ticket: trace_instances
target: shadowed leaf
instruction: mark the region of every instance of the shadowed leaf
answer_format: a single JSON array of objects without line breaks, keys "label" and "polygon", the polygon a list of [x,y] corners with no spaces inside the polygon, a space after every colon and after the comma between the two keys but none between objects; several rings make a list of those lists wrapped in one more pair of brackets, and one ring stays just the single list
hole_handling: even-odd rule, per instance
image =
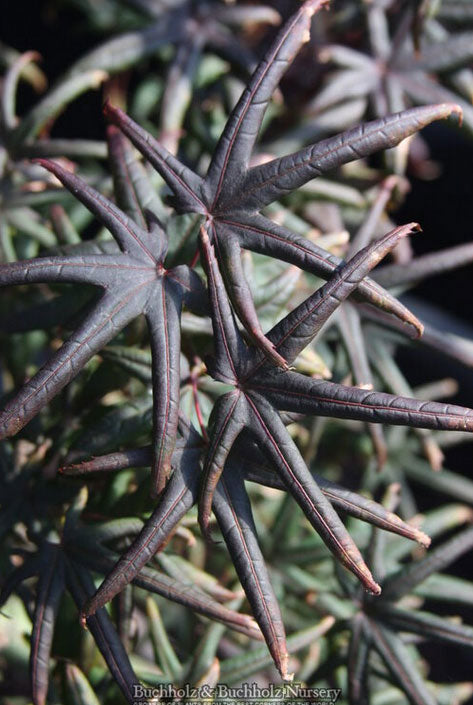
[{"label": "shadowed leaf", "polygon": [[[102,608],[97,614],[89,617],[87,624],[101,653],[104,658],[113,677],[127,700],[131,704],[135,702],[135,686],[139,686],[139,682],[132,668],[127,655],[115,629],[106,611]],[[79,610],[88,595],[92,593],[95,588],[91,577],[83,568],[79,570],[68,562],[66,566],[66,578],[69,589]]]},{"label": "shadowed leaf", "polygon": [[64,588],[64,566],[60,546],[51,544],[45,544],[44,551],[45,564],[39,574],[33,629],[31,637],[30,668],[32,695],[34,705],[45,705],[48,691],[49,677],[49,663],[55,620]]},{"label": "shadowed leaf", "polygon": [[251,509],[242,478],[237,467],[229,465],[219,483],[214,498],[213,507],[221,530],[241,582],[244,588],[254,616],[260,627],[277,668],[283,679],[288,679],[287,666],[288,656],[283,622],[276,597],[272,588],[270,577],[266,569],[263,557],[260,550]]},{"label": "shadowed leaf", "polygon": [[379,653],[396,682],[406,694],[412,705],[435,705],[435,699],[425,684],[419,672],[415,667],[410,654],[400,638],[391,630],[383,626],[374,620],[370,620],[368,629],[374,647]]},{"label": "shadowed leaf", "polygon": [[429,552],[427,556],[421,560],[401,569],[384,583],[383,599],[390,600],[397,600],[407,594],[428,577],[434,573],[439,572],[473,547],[473,527],[469,527],[452,538]]}]

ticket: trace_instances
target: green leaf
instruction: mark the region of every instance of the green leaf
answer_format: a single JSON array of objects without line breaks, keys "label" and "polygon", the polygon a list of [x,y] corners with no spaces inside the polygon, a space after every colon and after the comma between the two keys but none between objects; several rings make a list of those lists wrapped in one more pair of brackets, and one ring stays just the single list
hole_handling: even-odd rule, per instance
[{"label": "green leaf", "polygon": [[[225,660],[221,662],[221,681],[230,685],[243,681],[250,676],[271,665],[271,657],[265,646],[252,649],[234,657]],[[294,654],[314,643],[330,630],[336,620],[331,616],[323,618],[318,624],[313,625],[290,636],[287,641],[288,651],[290,654]]]}]

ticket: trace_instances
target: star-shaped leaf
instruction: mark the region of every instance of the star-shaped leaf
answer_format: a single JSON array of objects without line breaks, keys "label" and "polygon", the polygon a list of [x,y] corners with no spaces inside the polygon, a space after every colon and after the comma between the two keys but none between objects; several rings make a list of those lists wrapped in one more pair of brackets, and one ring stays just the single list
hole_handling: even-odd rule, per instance
[{"label": "star-shaped leaf", "polygon": [[[207,533],[213,493],[232,445],[243,430],[247,429],[271,460],[287,488],[295,497],[313,525],[336,556],[357,575],[366,587],[376,593],[378,589],[360,555],[334,511],[314,481],[279,416],[278,410],[430,428],[473,429],[473,412],[467,409],[434,403],[425,403],[414,400],[313,379],[291,371],[276,368],[256,349],[247,349],[233,318],[210,240],[202,228],[201,242],[211,298],[216,356],[209,369],[214,378],[234,386],[234,390],[219,398],[212,414],[210,440],[204,470],[204,480],[200,504],[200,519],[203,530]],[[347,298],[362,278],[403,237],[409,234],[415,226],[411,224],[395,229],[378,242],[363,250],[335,273],[328,283],[286,317],[269,332],[268,338],[290,364],[312,339],[343,300]]]},{"label": "star-shaped leaf", "polygon": [[[163,46],[173,44],[175,50],[169,63],[160,109],[159,127],[163,143],[173,154],[177,150],[187,109],[192,100],[194,79],[204,54],[210,51],[244,72],[250,72],[255,64],[253,53],[235,34],[242,28],[261,25],[278,25],[281,20],[279,13],[269,6],[261,5],[230,7],[220,0],[210,0],[174,2],[168,7],[146,1],[128,0],[127,4],[139,12],[132,15],[136,29],[129,31],[130,16],[123,11],[123,2],[117,2],[115,27],[109,29],[128,29],[124,33],[116,35],[100,44],[71,66],[57,87],[64,90],[73,80],[93,70],[100,70],[110,75],[119,73],[135,66],[149,56],[154,54]],[[96,22],[98,10],[94,7],[92,17]],[[31,129],[31,116],[27,117]]]},{"label": "star-shaped leaf", "polygon": [[[247,437],[242,442],[238,440],[226,463],[225,472],[218,485],[213,501],[213,508],[229,551],[255,617],[265,638],[276,665],[283,676],[287,677],[287,650],[284,629],[278,605],[258,542],[250,505],[242,480],[240,467],[245,468],[247,479],[281,489],[286,488],[254,443]],[[91,615],[133,581],[143,581],[144,566],[151,561],[155,553],[161,551],[181,519],[197,500],[201,472],[200,461],[207,445],[181,416],[180,429],[183,435],[177,442],[173,458],[174,472],[156,508],[127,550],[109,573],[97,592],[84,607],[84,616]],[[317,477],[323,493],[341,510],[378,526],[428,545],[429,538],[377,503]],[[102,456],[62,470],[68,475],[83,474],[89,472],[114,470],[149,464],[151,460],[151,447]],[[177,593],[166,595],[178,600]],[[91,547],[84,553],[90,556]],[[217,618],[214,612],[207,612]]]},{"label": "star-shaped leaf", "polygon": [[[106,103],[105,115],[122,130],[162,176],[173,192],[173,204],[179,212],[193,212],[201,215],[215,249],[230,298],[239,317],[253,341],[279,366],[285,367],[286,361],[262,331],[240,259],[241,247],[282,259],[324,277],[328,278],[340,261],[304,238],[275,223],[259,212],[262,208],[316,177],[345,163],[394,146],[432,121],[461,113],[459,106],[446,103],[409,110],[361,126],[290,155],[250,168],[250,158],[266,108],[281,77],[299,48],[308,38],[312,15],[325,4],[325,0],[307,0],[279,33],[264,59],[259,64],[230,117],[217,146],[205,178],[201,178],[180,162],[122,111]],[[358,294],[368,301],[395,314],[421,332],[422,326],[401,304],[369,279],[360,284]]]},{"label": "star-shaped leaf", "polygon": [[[282,483],[295,497],[311,522],[338,558],[357,575],[368,589],[377,593],[378,587],[330,503],[327,495],[345,509],[351,502],[335,491],[330,496],[330,486],[322,491],[307,468],[280,418],[278,410],[305,411],[311,413],[432,428],[473,428],[472,411],[465,409],[431,402],[426,404],[412,399],[382,394],[308,378],[300,374],[275,368],[257,348],[247,348],[234,320],[209,238],[203,228],[201,242],[212,304],[216,359],[208,364],[214,377],[234,387],[234,391],[226,393],[218,399],[211,418],[209,445],[206,453],[200,505],[200,519],[204,532],[208,534],[208,522],[215,488],[232,449],[241,433],[245,431],[254,437],[261,450],[280,476]],[[404,236],[413,230],[411,225],[398,228],[361,252],[339,270],[329,282],[273,328],[268,336],[291,362],[312,338],[331,314],[358,284],[361,278]],[[168,522],[174,525],[191,505],[197,491],[195,471],[186,482],[176,475],[151,520],[87,607],[86,614],[92,613],[126,585],[159,547],[169,532]],[[85,464],[84,469],[115,469],[146,461],[148,451],[117,454]],[[184,505],[180,498],[183,491],[188,499]],[[380,515],[374,522],[384,521]]]},{"label": "star-shaped leaf", "polygon": [[430,18],[426,21],[419,47],[415,47],[409,32],[409,26],[412,20],[412,10],[410,6],[397,13],[393,22],[387,7],[377,1],[365,7],[358,16],[361,26],[366,28],[369,46],[360,51],[340,44],[328,44],[320,50],[320,57],[324,62],[331,62],[336,69],[329,73],[326,85],[308,106],[307,112],[313,118],[328,110],[335,110],[349,99],[362,99],[365,112],[369,105],[378,117],[415,105],[420,105],[435,102],[457,102],[464,112],[465,125],[471,131],[473,127],[473,111],[469,97],[466,76],[462,76],[461,71],[467,72],[471,83],[471,73],[469,69],[473,54],[473,32],[469,31],[451,32],[435,19]]},{"label": "star-shaped leaf", "polygon": [[[0,604],[4,604],[10,595],[22,581],[34,575],[39,575],[36,590],[30,656],[30,680],[33,705],[46,705],[49,683],[50,657],[59,604],[67,588],[76,603],[79,607],[93,590],[93,582],[89,573],[65,553],[63,545],[56,540],[43,541],[40,545],[38,552],[27,558],[22,566],[9,575],[3,586],[0,596]],[[134,702],[133,693],[133,684],[139,684],[128,657],[109,616],[105,610],[100,610],[89,622],[89,627],[98,648],[101,652],[115,681],[129,702]],[[68,514],[75,512],[73,506]]]},{"label": "star-shaped leaf", "polygon": [[2,286],[43,282],[90,283],[102,289],[102,295],[73,334],[34,377],[6,405],[0,416],[0,434],[2,438],[15,434],[79,372],[82,367],[131,321],[140,314],[145,314],[152,348],[154,401],[153,421],[154,449],[153,486],[155,492],[159,492],[169,472],[177,428],[179,397],[180,316],[183,303],[191,305],[193,298],[198,299],[202,291],[202,285],[197,275],[185,265],[166,270],[163,264],[167,249],[167,237],[158,220],[148,211],[148,226],[138,225],[115,205],[80,179],[56,163],[41,161],[112,233],[120,248],[116,254],[62,256],[46,257],[0,266],[0,282]]},{"label": "star-shaped leaf", "polygon": [[[413,705],[433,705],[437,701],[426,685],[407,646],[404,635],[411,634],[442,643],[451,643],[473,648],[473,628],[418,609],[409,609],[398,602],[431,577],[444,578],[449,576],[436,575],[473,547],[473,531],[470,526],[437,547],[420,560],[411,562],[397,570],[391,568],[387,576],[382,582],[383,593],[376,601],[356,590],[352,596],[360,600],[356,614],[349,622],[351,634],[348,660],[349,700],[352,704],[369,701],[369,687],[370,655],[374,649],[379,654],[393,680],[404,692]],[[385,563],[383,555],[384,541],[381,541],[376,550],[379,562]],[[384,536],[374,531],[370,548],[373,549],[377,538]],[[432,599],[443,599],[440,594]]]}]

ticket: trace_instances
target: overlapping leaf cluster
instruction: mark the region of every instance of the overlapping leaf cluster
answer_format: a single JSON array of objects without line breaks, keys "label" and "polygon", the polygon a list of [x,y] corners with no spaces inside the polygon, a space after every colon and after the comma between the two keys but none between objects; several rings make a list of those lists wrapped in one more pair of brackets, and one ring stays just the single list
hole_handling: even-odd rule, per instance
[{"label": "overlapping leaf cluster", "polygon": [[[83,666],[88,659],[57,643],[71,614],[74,602],[106,662],[91,679],[102,700],[112,697],[110,675],[131,703],[134,684],[238,682],[273,662],[281,678],[291,678],[291,656],[330,630],[323,658],[309,650],[296,676],[309,684],[330,683],[337,648],[342,655],[344,696],[351,702],[374,701],[389,680],[414,704],[470,695],[467,685],[451,690],[425,683],[415,663],[421,657],[403,633],[473,645],[471,630],[398,602],[414,589],[432,600],[447,587],[471,605],[471,584],[435,574],[471,547],[471,529],[404,566],[411,538],[427,548],[432,537],[472,517],[466,507],[448,506],[420,529],[411,519],[418,510],[408,480],[428,483],[464,502],[473,498],[470,481],[446,470],[436,475],[419,456],[419,447],[436,471],[442,466],[442,440],[473,431],[473,410],[433,400],[455,392],[452,380],[414,394],[394,359],[395,347],[410,337],[470,366],[472,355],[468,342],[424,326],[396,295],[423,278],[471,262],[471,244],[416,258],[406,243],[418,224],[395,226],[384,213],[392,197],[402,195],[404,180],[361,167],[364,190],[322,176],[396,146],[431,122],[463,113],[455,102],[442,102],[392,113],[389,100],[376,119],[283,156],[253,155],[264,115],[284,73],[310,35],[313,16],[327,4],[322,0],[304,1],[278,33],[231,111],[207,165],[200,132],[185,134],[179,155],[181,129],[203,46],[216,48],[247,69],[254,63],[222,23],[276,23],[278,13],[267,7],[185,2],[175,6],[127,1],[138,29],[107,42],[76,63],[22,120],[16,119],[15,96],[21,76],[38,82],[33,53],[12,56],[2,89],[2,257],[0,285],[5,286],[0,326],[22,353],[8,352],[4,367],[5,398],[0,417],[1,438],[19,435],[19,443],[4,442],[1,528],[14,569],[3,585],[2,603],[16,592],[31,618],[30,682],[34,703],[54,702],[58,682],[64,692],[83,692],[83,702],[96,702],[86,676],[75,666],[57,666],[54,680],[49,678],[50,655],[63,653]],[[170,41],[178,46],[162,95],[162,139],[158,140],[109,100],[103,109],[108,122],[106,144],[45,137],[45,126],[76,96],[112,74],[131,68]],[[320,471],[317,446],[332,434],[332,471],[360,456],[350,431],[368,425],[379,473],[369,461],[363,488],[375,493],[394,480],[401,488],[401,519],[389,497],[385,505],[346,488]],[[346,70],[319,95],[325,109],[354,97],[340,90],[349,73],[355,86],[367,83]],[[163,623],[159,610],[162,597],[214,622],[184,626],[175,607]],[[374,3],[367,10],[372,40],[384,37],[385,5]],[[234,567],[222,566],[222,549],[211,544],[213,512]],[[401,27],[412,25],[415,44],[430,22],[407,10]],[[100,11],[113,24],[121,20],[113,2],[103,2]],[[92,215],[101,228],[94,239],[80,237]],[[183,647],[193,628],[202,635],[193,653]],[[49,160],[60,155],[78,159],[82,176],[64,160]],[[408,62],[404,44],[395,41],[395,59]],[[356,52],[337,46],[323,51],[352,58]],[[267,642],[245,654],[245,639]],[[112,181],[98,164],[107,153]],[[317,534],[294,512],[294,499]],[[389,253],[395,261],[369,273]],[[245,594],[251,613],[237,611]],[[278,511],[274,489],[286,492]],[[14,290],[25,286],[19,310]],[[342,522],[339,511],[364,523]],[[105,94],[124,96],[110,83]],[[104,608],[113,599],[115,621]],[[231,584],[234,570],[244,592]],[[97,590],[92,575],[106,576]],[[6,690],[19,687],[13,674]],[[344,21],[336,15],[328,31]],[[302,419],[316,416],[308,430]],[[432,101],[445,99],[439,87]],[[382,383],[391,393],[373,390]],[[337,100],[326,103],[332,89]]]}]

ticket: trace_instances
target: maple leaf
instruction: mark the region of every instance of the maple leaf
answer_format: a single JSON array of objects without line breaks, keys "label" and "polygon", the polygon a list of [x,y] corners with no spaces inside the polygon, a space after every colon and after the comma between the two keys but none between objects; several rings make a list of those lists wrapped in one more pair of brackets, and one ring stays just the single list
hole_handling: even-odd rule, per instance
[{"label": "maple leaf", "polygon": [[336,112],[348,101],[362,101],[362,113],[368,109],[368,103],[376,116],[381,117],[391,112],[407,108],[411,105],[420,105],[435,102],[457,102],[463,111],[465,126],[471,131],[473,127],[473,111],[469,97],[468,83],[471,79],[471,72],[468,67],[473,55],[473,32],[469,31],[451,32],[435,19],[430,17],[424,24],[421,45],[416,47],[408,31],[412,22],[412,6],[395,13],[394,23],[390,17],[389,8],[378,2],[374,2],[362,9],[361,22],[365,27],[368,39],[367,52],[338,44],[329,44],[320,49],[319,57],[325,63],[329,62],[335,69],[329,73],[326,85],[307,106],[306,113],[313,118],[329,110]]},{"label": "maple leaf", "polygon": [[[217,399],[209,424],[209,438],[201,481],[193,468],[188,468],[185,476],[174,475],[151,519],[84,610],[87,617],[124,587],[161,546],[171,530],[196,500],[200,483],[199,517],[203,533],[209,536],[209,519],[215,491],[233,447],[243,432],[252,436],[288,491],[295,497],[309,520],[337,558],[357,576],[369,591],[378,594],[379,588],[328,498],[330,488],[324,493],[306,466],[279,415],[281,410],[431,428],[473,429],[473,412],[467,409],[430,402],[425,403],[410,399],[313,379],[292,371],[276,368],[259,349],[245,344],[234,319],[208,234],[201,228],[201,247],[209,285],[216,356],[207,364],[212,377],[234,388]],[[330,280],[273,328],[268,335],[278,350],[283,351],[289,362],[308,344],[344,299],[348,297],[371,268],[418,225],[411,224],[394,229],[380,241],[369,246],[340,268]],[[133,450],[129,458],[127,452],[89,462],[82,469],[116,469],[137,461],[141,455]],[[225,487],[231,486],[233,474],[239,476],[240,458],[229,463]],[[269,644],[274,644],[274,626],[263,620],[260,624]],[[224,487],[219,490],[221,502],[233,494]],[[242,582],[248,581],[248,560],[245,569]],[[278,649],[277,656],[280,669],[283,650]],[[217,501],[218,523],[226,522],[221,516]],[[255,589],[250,600],[253,605]],[[264,592],[260,586],[256,594]]]},{"label": "maple leaf", "polygon": [[[173,192],[173,204],[178,212],[200,213],[214,245],[229,295],[238,316],[252,339],[274,363],[284,368],[287,363],[262,330],[241,262],[241,247],[282,259],[327,279],[341,261],[308,240],[275,223],[260,213],[261,209],[312,179],[345,163],[394,146],[432,121],[461,114],[461,109],[454,104],[446,103],[413,109],[361,125],[347,132],[259,166],[249,167],[250,158],[265,111],[282,75],[302,44],[308,39],[311,19],[314,13],[326,4],[324,0],[307,0],[281,30],[265,57],[260,63],[230,116],[216,148],[205,178],[200,177],[179,161],[122,111],[107,102],[104,107],[105,115],[124,132],[164,179]],[[423,327],[402,304],[368,278],[359,286],[357,294],[369,302],[398,316],[421,332]]]},{"label": "maple leaf", "polygon": [[191,305],[202,295],[203,287],[197,274],[183,264],[168,270],[163,267],[167,249],[167,237],[157,218],[149,211],[147,228],[136,223],[115,205],[82,180],[54,162],[40,160],[41,164],[50,171],[111,231],[120,249],[117,253],[43,257],[0,266],[0,286],[46,282],[61,282],[91,284],[102,289],[102,295],[92,307],[70,338],[6,405],[0,414],[0,437],[5,438],[18,432],[67,384],[73,379],[88,361],[137,316],[144,314],[149,330],[153,364],[154,409],[153,414],[154,443],[153,488],[158,494],[169,472],[178,419],[180,375],[180,317],[183,304]]},{"label": "maple leaf", "polygon": [[[228,458],[213,500],[213,509],[247,598],[276,665],[282,676],[287,679],[287,648],[284,626],[278,604],[258,541],[250,504],[244,484],[241,468],[245,468],[245,478],[268,486],[285,489],[284,485],[256,444],[247,436],[237,440]],[[198,500],[201,477],[201,459],[208,445],[181,415],[179,428],[181,435],[176,445],[173,460],[174,472],[160,499],[158,505],[134,539],[131,545],[114,565],[97,591],[83,606],[83,616],[88,619],[99,609],[132,582],[141,581],[145,564],[164,547],[180,521]],[[316,480],[325,496],[339,509],[382,528],[417,541],[426,547],[431,542],[426,535],[376,503],[317,476]],[[150,447],[110,454],[63,468],[62,472],[68,476],[81,476],[92,473],[116,470],[149,464],[152,456]],[[86,555],[82,547],[79,534],[78,548],[81,556]],[[171,599],[177,600],[180,595],[166,594]],[[86,554],[98,550],[91,545]],[[214,611],[208,615],[218,618]],[[240,630],[246,625],[238,623]]]},{"label": "maple leaf", "polygon": [[[462,591],[471,589],[471,585],[452,576],[440,574],[443,570],[472,548],[473,542],[473,529],[468,527],[441,544],[419,560],[412,560],[405,564],[397,563],[402,554],[393,560],[383,535],[374,529],[367,552],[370,564],[380,576],[383,592],[375,601],[339,574],[340,583],[346,600],[351,602],[352,615],[347,623],[350,634],[347,663],[348,669],[349,703],[369,703],[369,678],[372,667],[370,659],[372,653],[376,651],[391,677],[413,705],[434,705],[437,701],[426,684],[418,669],[414,653],[410,651],[406,642],[406,634],[415,635],[431,641],[473,648],[473,627],[425,611],[411,608],[401,600],[413,593],[427,597],[434,601],[449,599],[447,585],[461,595]],[[436,582],[445,587],[441,593],[430,588]],[[388,491],[388,502],[394,498],[393,493]]]}]

